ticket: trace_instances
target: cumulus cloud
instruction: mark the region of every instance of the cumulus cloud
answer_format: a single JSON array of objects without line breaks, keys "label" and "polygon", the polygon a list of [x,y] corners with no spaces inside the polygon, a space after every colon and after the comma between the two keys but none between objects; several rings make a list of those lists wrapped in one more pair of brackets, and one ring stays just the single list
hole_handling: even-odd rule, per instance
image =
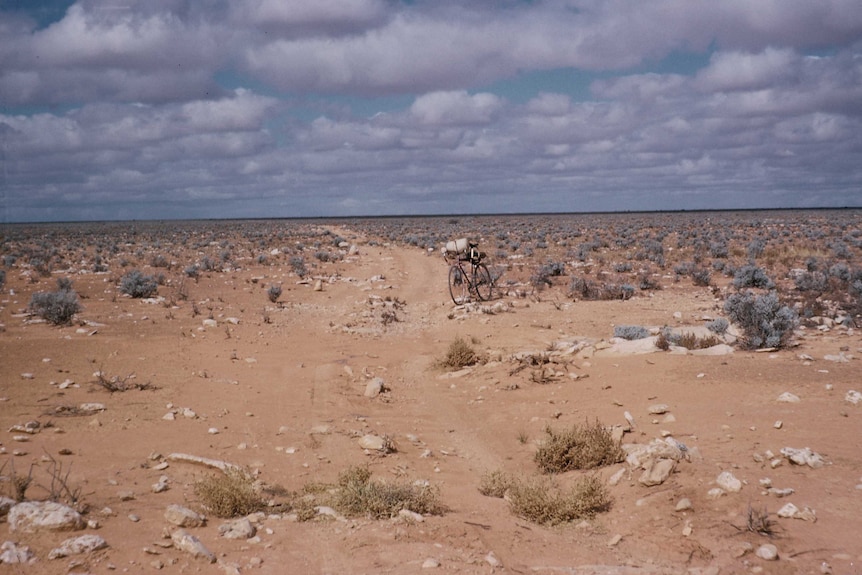
[{"label": "cumulus cloud", "polygon": [[[251,1],[241,6],[213,0],[130,0],[117,7],[89,0],[74,3],[60,20],[40,26],[21,14],[0,14],[0,135],[5,156],[6,219],[302,215],[468,211],[770,207],[778,199],[788,205],[860,203],[862,134],[862,11],[849,0],[692,3],[687,0],[418,1],[346,0]],[[566,92],[566,81],[537,88],[519,85],[526,97],[514,97],[495,87],[498,80],[560,69],[598,72],[587,90]],[[670,72],[649,68],[670,54],[691,52],[703,56],[701,69]],[[380,103],[379,113],[351,113],[351,105],[361,96],[366,109]],[[830,196],[814,193],[825,186]]]}]

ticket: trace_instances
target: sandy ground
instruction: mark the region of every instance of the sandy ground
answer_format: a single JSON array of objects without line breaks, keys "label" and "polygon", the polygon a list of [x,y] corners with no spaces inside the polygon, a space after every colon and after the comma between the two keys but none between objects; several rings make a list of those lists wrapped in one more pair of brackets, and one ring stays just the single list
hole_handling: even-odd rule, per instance
[{"label": "sandy ground", "polygon": [[[531,369],[513,372],[512,354],[547,350],[557,341],[589,346],[612,338],[615,323],[651,326],[701,325],[703,316],[720,316],[721,302],[711,291],[682,281],[627,301],[575,302],[565,296],[563,282],[533,297],[498,296],[508,311],[493,314],[454,306],[446,290],[446,265],[440,257],[417,248],[373,242],[354,230],[337,229],[359,252],[316,271],[323,290],[314,291],[315,278],[301,283],[284,260],[261,266],[250,260],[228,272],[209,272],[186,284],[189,299],[149,303],[117,294],[117,273],[75,275],[73,281],[85,307],[71,327],[53,327],[23,315],[32,291],[53,289],[51,276],[32,283],[27,275],[9,269],[1,306],[0,440],[4,476],[33,469],[32,500],[47,496],[51,465],[60,465],[67,484],[79,491],[82,507],[110,548],[86,555],[49,561],[47,553],[70,534],[20,534],[0,524],[0,539],[31,547],[36,563],[1,567],[3,573],[181,572],[186,573],[417,573],[422,572],[576,574],[755,573],[862,573],[862,407],[844,401],[848,390],[862,390],[860,330],[806,330],[791,349],[762,353],[742,351],[715,357],[666,353],[616,354],[605,351],[567,356],[558,367],[563,373],[542,385],[530,380]],[[295,521],[277,513],[262,522],[256,539],[239,541],[220,538],[218,517],[190,531],[220,558],[215,566],[166,546],[164,509],[171,503],[197,508],[193,485],[210,471],[176,460],[157,470],[168,455],[176,452],[216,459],[257,470],[263,483],[297,491],[310,482],[332,482],[348,466],[368,464],[376,479],[431,481],[448,511],[418,523],[367,519]],[[623,441],[644,444],[668,434],[687,445],[694,458],[681,462],[665,484],[647,488],[638,483],[639,472],[620,464],[598,470],[603,482],[625,467],[624,479],[610,488],[612,509],[584,523],[545,527],[514,516],[505,500],[482,496],[477,489],[484,473],[500,469],[523,477],[538,474],[532,457],[547,425],[560,429],[596,419],[607,425],[624,425],[626,410],[636,422]],[[459,335],[494,360],[453,377],[435,365]],[[154,389],[110,393],[94,383],[96,371],[149,383]],[[783,447],[810,448],[824,457],[826,465],[817,469],[793,465],[778,453]],[[772,539],[745,529],[748,508],[769,510],[778,526]],[[356,441],[368,432],[391,437],[398,451],[384,456],[366,454]],[[708,493],[723,470],[743,481],[742,491],[711,498]],[[774,516],[787,502],[815,511],[816,522]],[[57,409],[103,402],[104,412],[69,417]],[[10,427],[38,420],[43,430],[17,442]],[[368,380],[381,376],[389,391],[373,399],[363,396]],[[766,562],[753,552],[766,542],[776,545],[780,559]],[[794,494],[780,499],[767,493],[760,482],[768,477],[775,488],[793,488]],[[285,287],[279,305],[268,302],[266,289],[277,282]],[[655,403],[667,403],[676,421],[647,413]],[[386,300],[395,301],[397,322],[380,319]],[[171,488],[155,494],[151,487],[165,474]],[[799,396],[798,404],[777,401],[784,391]],[[844,350],[848,363],[823,360]],[[683,497],[691,500],[691,510],[674,511]],[[160,296],[171,300],[172,286],[160,286]],[[558,479],[564,484],[580,474],[571,471]],[[767,451],[782,463],[773,469]],[[203,326],[210,315],[217,326]]]}]

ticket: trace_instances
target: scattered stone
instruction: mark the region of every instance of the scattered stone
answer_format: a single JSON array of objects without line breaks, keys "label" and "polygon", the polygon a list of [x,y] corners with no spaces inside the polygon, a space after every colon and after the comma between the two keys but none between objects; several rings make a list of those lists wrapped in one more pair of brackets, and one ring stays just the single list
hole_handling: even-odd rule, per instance
[{"label": "scattered stone", "polygon": [[105,411],[106,407],[103,403],[90,402],[79,404],[79,410],[83,413],[95,413]]},{"label": "scattered stone", "polygon": [[364,449],[383,452],[388,450],[388,442],[386,438],[371,434],[367,434],[360,438],[358,444]]},{"label": "scattered stone", "polygon": [[7,521],[11,532],[35,533],[42,531],[70,531],[82,529],[84,525],[83,517],[72,508],[59,503],[48,501],[28,501],[14,505],[8,512]]},{"label": "scattered stone", "polygon": [[683,498],[676,504],[675,509],[676,512],[691,510],[692,508],[692,502],[687,498]]},{"label": "scattered stone", "polygon": [[682,531],[682,535],[685,537],[690,537],[693,532],[693,528],[690,522],[686,521]]},{"label": "scattered stone", "polygon": [[830,354],[825,355],[824,358],[825,360],[834,362],[839,363],[846,363],[850,361],[848,357],[843,353],[845,352],[840,352],[838,355]]},{"label": "scattered stone", "polygon": [[323,291],[323,285],[322,280],[318,279],[319,280],[316,280],[313,286],[313,291],[318,292]]},{"label": "scattered stone", "polygon": [[622,535],[618,533],[611,537],[611,538],[607,543],[607,547],[614,547],[620,543],[623,537]]},{"label": "scattered stone", "polygon": [[788,502],[777,513],[778,517],[787,518],[799,519],[807,521],[816,522],[816,516],[815,511],[806,506],[801,510],[792,503]]},{"label": "scattered stone", "polygon": [[366,396],[364,397],[373,398],[377,396],[385,390],[384,380],[380,377],[376,377],[367,383],[364,394]]},{"label": "scattered stone", "polygon": [[648,413],[652,415],[661,415],[667,413],[669,410],[669,406],[666,404],[655,404],[648,407]]},{"label": "scattered stone", "polygon": [[334,509],[328,506],[319,506],[314,508],[319,516],[329,517],[341,522],[345,522],[348,520]]},{"label": "scattered stone", "polygon": [[797,465],[806,465],[812,468],[820,468],[825,464],[821,456],[813,451],[808,447],[801,449],[786,447],[780,450],[781,454],[783,455],[793,463]]},{"label": "scattered stone", "polygon": [[26,545],[19,545],[11,541],[4,541],[0,547],[0,564],[31,564],[36,562],[36,557]]},{"label": "scattered stone", "polygon": [[616,486],[622,479],[625,474],[626,470],[624,467],[615,472],[609,479],[607,483],[611,486]]},{"label": "scattered stone", "polygon": [[408,522],[419,523],[424,522],[424,517],[419,513],[414,512],[408,509],[403,509],[398,512],[398,517]]},{"label": "scattered stone", "polygon": [[773,425],[774,428],[777,429],[781,429],[783,426],[783,421],[781,420],[777,420]]},{"label": "scattered stone", "polygon": [[218,326],[218,322],[214,319],[204,319],[202,322],[203,327],[210,328],[214,328]]},{"label": "scattered stone", "polygon": [[655,459],[643,473],[639,479],[639,483],[648,487],[659,485],[665,482],[675,468],[676,461],[672,459]]},{"label": "scattered stone", "polygon": [[169,480],[167,476],[163,475],[159,478],[158,482],[152,485],[152,493],[160,493],[165,491],[169,489]]},{"label": "scattered stone", "polygon": [[707,493],[707,497],[710,499],[717,499],[726,494],[724,490],[718,487],[710,489]]},{"label": "scattered stone", "polygon": [[176,504],[172,504],[167,507],[164,515],[165,519],[172,524],[181,527],[199,527],[205,525],[206,521],[205,517],[188,508]]},{"label": "scattered stone", "polygon": [[256,532],[256,528],[255,527],[248,518],[242,518],[227,522],[219,526],[218,531],[221,536],[228,539],[249,539],[255,536]]},{"label": "scattered stone", "polygon": [[440,562],[436,559],[432,558],[426,558],[422,565],[423,570],[424,569],[438,568],[441,566]]},{"label": "scattered stone", "polygon": [[777,399],[778,402],[789,403],[800,403],[800,398],[794,394],[789,392],[783,392]]},{"label": "scattered stone", "polygon": [[490,551],[484,558],[485,562],[489,564],[492,568],[497,568],[502,566],[502,562],[497,558],[493,551]]},{"label": "scattered stone", "polygon": [[756,556],[762,559],[767,561],[771,561],[778,560],[779,557],[777,547],[772,544],[763,544],[758,548],[756,552]]},{"label": "scattered stone", "polygon": [[211,459],[182,453],[170,453],[167,458],[170,461],[176,461],[196,464],[211,468],[217,469],[225,472],[229,471],[244,472],[242,468],[233,464],[224,461]]},{"label": "scattered stone", "polygon": [[846,401],[854,405],[858,405],[862,400],[862,394],[858,391],[853,390],[849,390],[845,396],[845,401]]},{"label": "scattered stone", "polygon": [[92,534],[87,534],[77,537],[68,539],[62,542],[60,546],[50,551],[48,557],[50,559],[55,559],[87,553],[108,547],[107,543],[102,537]]},{"label": "scattered stone", "polygon": [[792,488],[785,488],[781,489],[770,487],[766,490],[768,494],[773,495],[779,498],[785,497],[793,494],[796,491]]},{"label": "scattered stone", "polygon": [[176,548],[190,554],[194,557],[204,559],[210,563],[216,563],[216,556],[203,545],[199,539],[182,529],[178,529],[171,534],[171,540]]},{"label": "scattered stone", "polygon": [[735,493],[741,491],[742,486],[742,482],[738,479],[730,472],[724,470],[716,479],[716,483],[720,488],[729,493]]}]

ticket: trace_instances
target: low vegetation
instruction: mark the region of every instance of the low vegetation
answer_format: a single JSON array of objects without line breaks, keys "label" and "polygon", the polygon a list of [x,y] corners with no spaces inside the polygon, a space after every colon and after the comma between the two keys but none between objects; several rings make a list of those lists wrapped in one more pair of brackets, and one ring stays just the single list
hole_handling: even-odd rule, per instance
[{"label": "low vegetation", "polygon": [[460,337],[458,337],[451,342],[444,356],[438,361],[438,365],[443,368],[452,369],[459,369],[475,364],[478,358],[476,353],[472,346],[465,340]]},{"label": "low vegetation", "polygon": [[229,469],[223,473],[208,476],[194,483],[194,492],[199,499],[201,505],[208,513],[223,518],[232,518],[250,514],[263,509],[266,503],[257,488],[251,475],[242,470]]},{"label": "low vegetation", "polygon": [[534,455],[534,460],[542,473],[550,474],[576,470],[590,470],[622,461],[625,455],[618,443],[614,440],[609,429],[603,426],[599,421],[595,421],[563,430],[556,430],[548,426],[545,431],[546,437]]},{"label": "low vegetation", "polygon": [[29,304],[30,312],[55,325],[69,325],[75,315],[82,310],[77,293],[72,288],[71,281],[61,277],[58,281],[58,290],[53,292],[37,292],[32,294]]},{"label": "low vegetation", "polygon": [[145,275],[139,270],[132,270],[123,275],[120,281],[120,292],[134,298],[148,298],[154,296],[158,290],[158,283],[153,275]]}]

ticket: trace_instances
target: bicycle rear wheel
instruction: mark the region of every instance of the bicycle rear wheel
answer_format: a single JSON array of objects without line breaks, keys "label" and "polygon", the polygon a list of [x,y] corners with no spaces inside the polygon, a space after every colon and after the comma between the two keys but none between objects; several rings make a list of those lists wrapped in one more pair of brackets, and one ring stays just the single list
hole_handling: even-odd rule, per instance
[{"label": "bicycle rear wheel", "polygon": [[489,271],[485,264],[479,264],[473,268],[473,285],[477,295],[480,300],[486,301],[492,299],[492,292],[493,284],[490,272]]},{"label": "bicycle rear wheel", "polygon": [[456,305],[460,305],[466,303],[469,299],[469,290],[468,279],[462,268],[457,265],[452,265],[449,269],[448,279],[450,296]]}]

